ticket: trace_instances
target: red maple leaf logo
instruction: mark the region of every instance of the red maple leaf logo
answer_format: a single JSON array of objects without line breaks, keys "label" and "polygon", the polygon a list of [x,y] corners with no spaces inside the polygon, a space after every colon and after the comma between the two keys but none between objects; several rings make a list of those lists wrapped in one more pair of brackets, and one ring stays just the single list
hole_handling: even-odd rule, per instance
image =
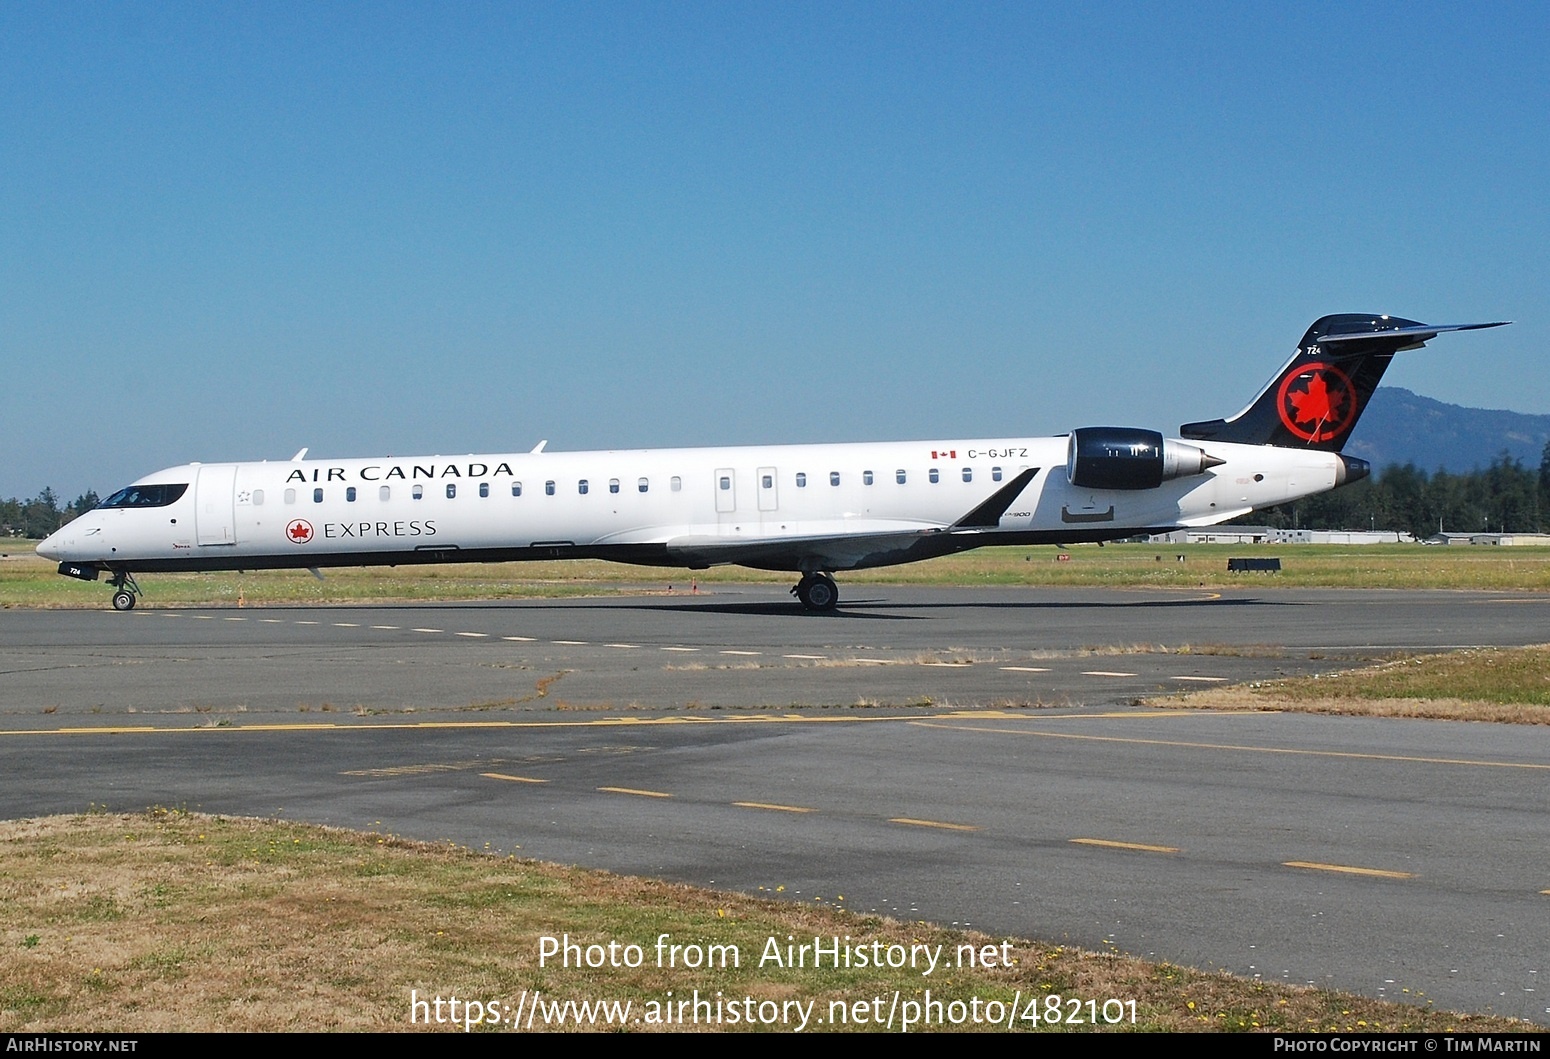
[{"label": "red maple leaf logo", "polygon": [[287,535],[292,542],[300,544],[310,541],[314,532],[312,526],[307,521],[298,519],[291,522],[287,527]]},{"label": "red maple leaf logo", "polygon": [[1342,408],[1348,401],[1350,395],[1338,389],[1331,394],[1326,384],[1324,375],[1316,374],[1311,379],[1303,392],[1290,391],[1288,397],[1295,410],[1295,418],[1298,423],[1324,423],[1339,419]]},{"label": "red maple leaf logo", "polygon": [[1354,387],[1347,375],[1331,364],[1317,363],[1290,371],[1282,381],[1279,391],[1279,411],[1283,425],[1297,437],[1315,444],[1329,441],[1341,433],[1350,423],[1355,404]]}]

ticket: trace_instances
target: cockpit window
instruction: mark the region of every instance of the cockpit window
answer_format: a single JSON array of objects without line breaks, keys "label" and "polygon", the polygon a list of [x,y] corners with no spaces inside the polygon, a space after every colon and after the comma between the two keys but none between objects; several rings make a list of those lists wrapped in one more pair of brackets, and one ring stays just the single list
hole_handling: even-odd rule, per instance
[{"label": "cockpit window", "polygon": [[134,485],[122,489],[99,503],[98,507],[102,509],[125,508],[151,508],[169,506],[183,496],[188,487],[187,483],[170,484]]}]

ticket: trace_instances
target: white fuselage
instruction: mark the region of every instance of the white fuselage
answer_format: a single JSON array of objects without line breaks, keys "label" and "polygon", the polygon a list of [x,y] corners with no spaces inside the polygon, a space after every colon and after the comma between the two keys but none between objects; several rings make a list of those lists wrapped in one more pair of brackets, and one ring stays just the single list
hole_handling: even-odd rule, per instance
[{"label": "white fuselage", "polygon": [[[1322,451],[1217,443],[1203,445],[1220,465],[1149,488],[1095,489],[1072,486],[1067,474],[1067,437],[1021,439],[512,454],[182,465],[146,476],[136,486],[187,485],[181,496],[161,506],[98,508],[80,516],[38,546],[44,556],[116,571],[242,569],[591,556],[694,568],[725,563],[807,572],[886,565],[997,543],[1057,543],[1121,538],[1140,531],[1206,525],[1333,488],[1339,481],[1340,456]],[[962,525],[966,513],[1004,501],[989,523]],[[997,495],[1030,468],[1038,471],[1014,496]]]}]

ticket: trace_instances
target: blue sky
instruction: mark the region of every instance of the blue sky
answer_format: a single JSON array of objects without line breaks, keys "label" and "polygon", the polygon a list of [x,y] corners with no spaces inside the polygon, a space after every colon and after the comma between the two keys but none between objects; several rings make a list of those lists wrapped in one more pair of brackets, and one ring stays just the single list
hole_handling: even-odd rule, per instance
[{"label": "blue sky", "polygon": [[1550,413],[1546,300],[1550,244],[1550,5],[1088,4],[107,4],[0,5],[0,404],[6,428],[0,496],[108,491],[159,467],[193,460],[284,459],[305,444],[317,456],[525,451],[546,437],[552,449],[1038,435],[1109,423],[1161,428],[1237,412],[1322,313],[1380,311],[1441,323],[1514,318],[1514,328],[1444,338],[1397,361],[1386,381],[1452,403]]}]

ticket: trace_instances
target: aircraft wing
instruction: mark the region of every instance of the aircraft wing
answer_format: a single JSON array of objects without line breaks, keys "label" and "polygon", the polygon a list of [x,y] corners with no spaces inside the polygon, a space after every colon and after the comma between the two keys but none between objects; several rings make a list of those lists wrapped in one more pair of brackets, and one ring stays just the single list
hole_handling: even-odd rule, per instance
[{"label": "aircraft wing", "polygon": [[937,554],[926,542],[948,531],[946,527],[923,526],[917,523],[899,523],[897,529],[887,529],[871,521],[868,529],[839,533],[773,537],[679,536],[666,542],[668,552],[691,567],[734,564],[760,569],[787,570],[841,570],[862,568],[904,561],[904,557],[923,550],[925,555]]},{"label": "aircraft wing", "polygon": [[983,533],[997,528],[1004,513],[1037,475],[1039,468],[1027,468],[951,525],[913,520],[855,520],[803,535],[751,537],[747,536],[685,535],[666,540],[668,551],[692,566],[730,564],[776,570],[845,570],[892,564],[959,550],[942,538]]}]

